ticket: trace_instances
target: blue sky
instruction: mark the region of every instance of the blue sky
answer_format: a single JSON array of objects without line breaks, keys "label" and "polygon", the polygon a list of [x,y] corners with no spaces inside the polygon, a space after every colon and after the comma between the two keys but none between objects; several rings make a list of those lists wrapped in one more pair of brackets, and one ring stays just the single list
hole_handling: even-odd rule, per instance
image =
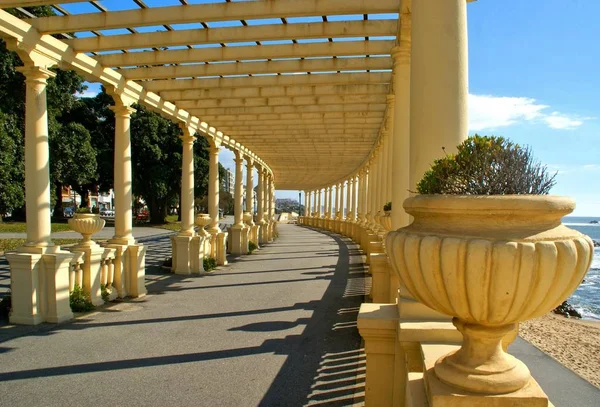
[{"label": "blue sky", "polygon": [[[577,202],[576,216],[600,216],[600,76],[600,24],[596,23],[600,12],[600,1],[584,0],[501,0],[480,0],[468,5],[470,94],[469,107],[471,133],[502,135],[522,144],[529,145],[537,158],[558,173],[556,186],[552,193],[573,196]],[[125,4],[131,0],[111,0],[101,2],[111,10],[134,7]],[[233,170],[233,155],[227,151],[220,155],[222,163]],[[179,4],[177,0],[154,0],[145,2],[152,6]],[[298,191],[277,191],[277,196],[297,199]],[[75,13],[84,11],[75,9],[77,5],[64,6]],[[191,3],[216,2],[213,0],[196,0]]]}]

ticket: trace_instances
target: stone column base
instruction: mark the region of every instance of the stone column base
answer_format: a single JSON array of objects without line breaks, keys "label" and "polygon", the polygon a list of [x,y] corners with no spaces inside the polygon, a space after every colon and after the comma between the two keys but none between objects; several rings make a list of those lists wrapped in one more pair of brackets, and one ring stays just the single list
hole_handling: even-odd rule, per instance
[{"label": "stone column base", "polygon": [[9,317],[10,324],[36,325],[44,322],[57,323],[63,322],[74,318],[70,307],[69,294],[69,264],[73,257],[73,253],[57,251],[49,254],[7,253],[6,257],[10,265],[11,279],[11,290],[12,308]]},{"label": "stone column base", "polygon": [[398,317],[395,305],[385,304],[375,304],[363,303],[360,308],[357,322],[359,331],[365,342],[366,364],[365,407],[392,407],[394,398],[396,333],[398,324]]},{"label": "stone column base", "polygon": [[253,242],[257,247],[258,248],[259,247],[260,233],[260,225],[256,225],[251,226],[250,229],[250,233],[249,240]]},{"label": "stone column base", "polygon": [[171,236],[172,250],[172,272],[179,275],[188,275],[192,274],[192,270],[193,244],[192,244],[194,237],[192,236],[182,236],[177,235]]},{"label": "stone column base", "polygon": [[268,243],[268,224],[264,223],[262,223],[258,226],[260,226],[258,241],[259,244],[262,245]]},{"label": "stone column base", "polygon": [[229,243],[230,241],[230,253],[235,256],[239,256],[244,255],[248,253],[248,228],[241,226],[235,226],[235,225],[230,228]]},{"label": "stone column base", "polygon": [[226,257],[226,250],[227,232],[219,232],[216,236],[216,243],[215,258],[217,262],[217,265],[227,265],[228,263]]},{"label": "stone column base", "polygon": [[387,256],[385,253],[372,253],[370,257],[370,265],[369,270],[372,277],[372,286],[371,291],[372,301],[375,303],[390,303],[390,298],[389,275],[393,272]]},{"label": "stone column base", "polygon": [[458,350],[459,345],[452,346],[448,345],[428,344],[421,344],[421,350],[424,360],[424,385],[427,397],[429,407],[521,407],[549,407],[549,401],[547,396],[536,381],[532,378],[528,384],[523,388],[515,392],[498,395],[480,394],[468,392],[456,387],[441,382],[437,377],[434,371],[434,365],[438,359],[448,353]]}]

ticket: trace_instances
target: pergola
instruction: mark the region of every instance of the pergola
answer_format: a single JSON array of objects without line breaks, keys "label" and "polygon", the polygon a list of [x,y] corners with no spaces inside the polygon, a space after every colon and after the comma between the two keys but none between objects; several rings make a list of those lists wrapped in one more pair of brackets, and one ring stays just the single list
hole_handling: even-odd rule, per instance
[{"label": "pergola", "polygon": [[[452,151],[467,135],[468,57],[466,0],[215,0],[193,4],[192,0],[153,0],[122,0],[114,11],[99,1],[65,0],[0,0],[0,8],[16,7],[29,18],[20,19],[0,9],[0,37],[22,58],[27,86],[25,143],[27,238],[25,245],[7,256],[11,268],[12,300],[11,322],[25,324],[62,321],[72,318],[68,300],[72,268],[83,271],[81,283],[94,302],[100,298],[102,283],[120,297],[144,295],[145,247],[132,236],[130,116],[137,102],[180,124],[183,133],[181,229],[172,239],[174,273],[186,275],[202,272],[203,257],[214,256],[219,264],[226,264],[226,246],[233,255],[247,254],[250,243],[265,244],[275,236],[274,199],[275,181],[279,189],[297,189],[305,191],[305,211],[299,223],[349,236],[361,246],[372,275],[372,303],[362,305],[357,322],[367,352],[366,404],[374,406],[552,405],[527,370],[501,358],[501,347],[515,339],[514,324],[490,321],[484,329],[436,306],[438,301],[466,309],[511,308],[509,293],[517,288],[516,277],[491,272],[490,240],[469,235],[467,244],[453,235],[442,239],[419,231],[419,220],[385,238],[388,232],[408,225],[410,220],[402,205],[418,205],[419,197],[405,201],[434,160]],[[88,80],[102,83],[115,101],[115,236],[104,246],[86,241],[68,251],[55,246],[50,237],[50,199],[46,85],[53,66],[76,71]],[[235,222],[227,232],[218,226],[218,154],[222,147],[235,152]],[[194,179],[193,144],[198,135],[210,141],[209,214],[194,215]],[[247,165],[246,191],[254,191],[254,168],[258,169],[256,218],[242,209],[243,165]],[[569,263],[581,252],[578,269],[584,269],[587,247],[579,241],[580,247],[562,248]],[[37,18],[22,7],[51,4],[58,16]],[[456,368],[433,369],[449,350],[455,351]],[[80,221],[89,235],[98,222],[94,217]],[[517,259],[524,264],[534,263],[532,252]],[[464,271],[440,272],[443,265],[451,264]],[[543,292],[542,278],[526,285]],[[457,350],[464,334],[470,352]],[[531,291],[518,291],[528,308]],[[391,216],[381,216],[386,203],[392,201]],[[448,204],[444,217],[463,209]],[[444,229],[445,224],[430,223],[422,228]],[[416,226],[418,231],[405,239],[403,232]],[[248,194],[247,208],[253,208],[253,193]],[[509,250],[492,249],[508,257]],[[500,289],[490,289],[493,278]],[[412,293],[423,293],[421,303]],[[485,249],[470,251],[471,244]],[[454,315],[456,329],[447,315]]]},{"label": "pergola", "polygon": [[[410,221],[401,204],[433,161],[467,138],[468,59],[467,54],[467,0],[266,0],[203,2],[195,5],[191,0],[165,0],[161,1],[123,0],[115,11],[98,1],[66,0],[0,0],[0,8],[18,7],[27,18],[20,19],[0,9],[0,36],[22,58],[27,85],[25,150],[26,155],[27,243],[15,253],[8,255],[13,280],[13,323],[58,322],[73,317],[68,306],[68,285],[60,271],[72,262],[73,254],[55,247],[50,238],[49,154],[45,87],[53,66],[75,70],[89,81],[102,83],[115,100],[115,235],[106,247],[92,246],[77,249],[85,253],[83,285],[95,297],[100,295],[100,284],[93,284],[99,266],[91,260],[106,248],[116,251],[113,284],[120,296],[144,295],[144,247],[132,237],[131,204],[131,153],[129,124],[134,102],[145,106],[181,125],[183,134],[181,230],[173,239],[173,271],[182,275],[202,271],[202,257],[210,255],[225,265],[225,241],[234,255],[246,254],[250,240],[261,245],[274,239],[274,188],[305,190],[306,224],[328,228],[351,236],[370,252],[370,240],[382,230],[378,217],[386,202],[393,201],[391,228],[406,226]],[[195,220],[198,225],[208,224],[207,232],[194,230],[192,145],[197,134],[210,141],[209,215]],[[221,147],[231,149],[236,155],[235,199],[235,222],[227,234],[218,227],[218,154]],[[247,166],[246,190],[254,190],[253,168],[258,168],[257,217],[242,213],[243,165]],[[51,4],[58,16],[36,18],[22,7]],[[252,194],[248,194],[248,208],[253,208]]]}]

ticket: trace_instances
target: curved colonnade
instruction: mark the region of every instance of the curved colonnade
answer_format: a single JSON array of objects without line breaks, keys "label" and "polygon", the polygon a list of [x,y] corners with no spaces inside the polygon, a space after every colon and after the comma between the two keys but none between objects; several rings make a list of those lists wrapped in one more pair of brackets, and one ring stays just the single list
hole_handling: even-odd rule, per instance
[{"label": "curved colonnade", "polygon": [[[0,35],[25,63],[22,73],[27,77],[26,143],[27,244],[9,256],[14,300],[11,321],[18,323],[58,322],[71,318],[65,269],[71,267],[75,255],[52,245],[50,233],[49,157],[45,86],[53,65],[75,70],[90,80],[101,82],[115,99],[115,235],[106,248],[115,251],[114,286],[119,296],[144,296],[144,249],[131,235],[131,156],[129,125],[132,104],[140,103],[179,123],[182,129],[182,229],[172,240],[174,272],[181,274],[200,272],[202,255],[214,255],[219,264],[225,264],[225,240],[233,254],[245,254],[250,240],[263,244],[273,238],[275,178],[280,188],[305,190],[305,212],[299,223],[349,236],[364,249],[373,279],[372,303],[361,306],[358,323],[367,354],[366,405],[449,406],[484,404],[485,395],[464,394],[439,384],[428,371],[430,362],[463,339],[446,317],[409,298],[392,272],[383,239],[387,232],[408,225],[410,219],[401,206],[434,160],[452,151],[468,134],[467,102],[468,96],[467,0],[304,0],[255,1],[192,5],[180,0],[182,5],[154,8],[135,0],[140,9],[111,12],[92,2],[101,12],[75,15],[54,4],[61,16],[20,19],[0,10]],[[199,236],[194,233],[192,145],[198,133],[210,142],[209,216],[197,221],[208,226]],[[218,227],[218,151],[223,146],[236,154],[235,221],[228,234]],[[524,392],[494,399],[494,405],[549,405],[547,398],[534,382]],[[257,219],[242,212],[242,182],[244,161],[247,166],[246,190],[254,190],[253,167],[259,168]],[[0,1],[1,8],[54,3],[42,0]],[[129,34],[105,36],[97,30],[125,28]],[[197,29],[174,29],[172,25],[200,23]],[[139,32],[136,27],[162,27],[158,32]],[[71,33],[88,32],[93,36],[72,38]],[[95,246],[84,253],[89,257],[100,250]],[[389,18],[369,19],[370,15],[387,14]],[[391,214],[384,211],[385,203],[392,202]],[[361,18],[344,20],[350,14]],[[50,35],[65,35],[64,41]],[[305,19],[292,25],[291,19]],[[248,207],[254,207],[250,193]],[[82,0],[62,0],[67,4]]]}]

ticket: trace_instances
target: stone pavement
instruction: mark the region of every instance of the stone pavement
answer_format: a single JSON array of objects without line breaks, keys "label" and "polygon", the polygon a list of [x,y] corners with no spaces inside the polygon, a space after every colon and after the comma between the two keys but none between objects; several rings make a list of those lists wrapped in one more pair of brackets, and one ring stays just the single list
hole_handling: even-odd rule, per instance
[{"label": "stone pavement", "polygon": [[236,406],[254,406],[349,405],[362,403],[364,395],[364,358],[356,325],[356,315],[369,285],[359,251],[349,240],[290,225],[279,225],[280,239],[260,250],[212,273],[186,278],[172,275],[151,264],[158,264],[170,251],[168,237],[157,237],[148,242],[148,297],[120,303],[58,326],[46,325],[24,332],[8,326],[0,328],[0,378],[0,406],[87,406],[103,404],[119,405]]}]

